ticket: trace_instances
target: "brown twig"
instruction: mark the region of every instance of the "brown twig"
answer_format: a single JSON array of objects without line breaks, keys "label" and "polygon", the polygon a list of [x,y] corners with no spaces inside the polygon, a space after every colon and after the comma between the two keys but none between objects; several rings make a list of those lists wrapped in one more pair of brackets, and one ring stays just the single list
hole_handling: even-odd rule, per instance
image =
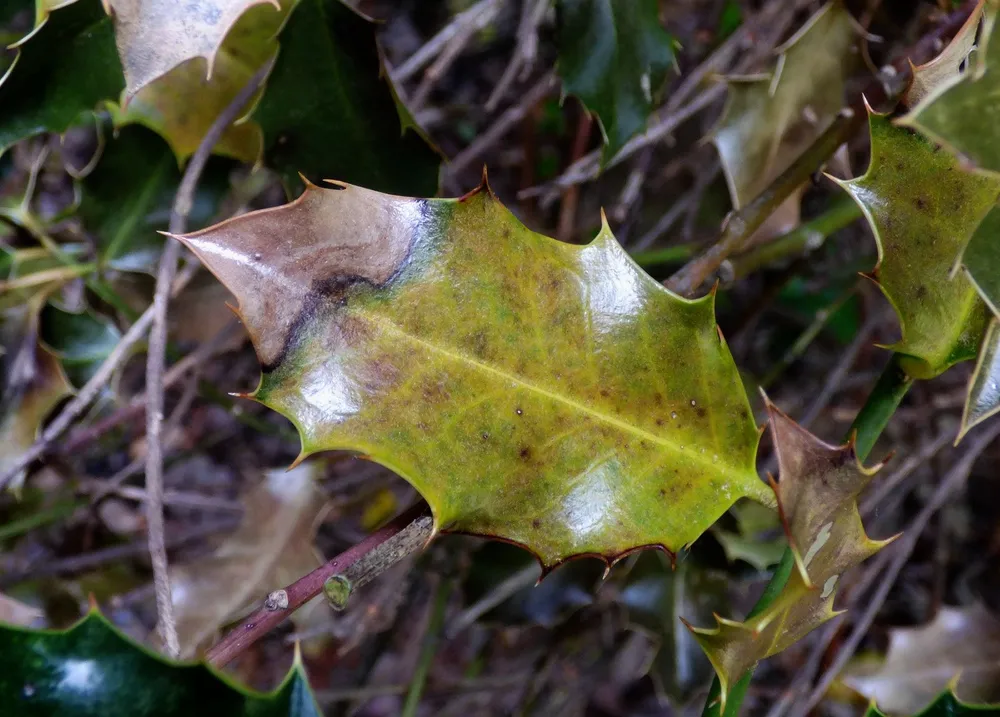
[{"label": "brown twig", "polygon": [[205,660],[217,667],[223,667],[288,617],[299,607],[321,593],[327,580],[335,576],[355,575],[354,584],[369,580],[402,558],[424,546],[432,533],[432,522],[426,503],[422,501],[386,525],[328,562],[284,588],[281,609],[271,609],[274,605],[261,607],[206,652]]},{"label": "brown twig", "polygon": [[516,79],[525,80],[530,72],[537,55],[538,39],[538,31],[551,0],[524,0],[517,35],[517,44],[508,65],[484,106],[487,113],[494,112]]},{"label": "brown twig", "polygon": [[479,136],[446,165],[445,183],[451,190],[462,189],[454,186],[457,177],[474,162],[480,158],[484,152],[500,140],[531,111],[534,107],[557,87],[558,81],[554,72],[548,72],[526,92],[518,103],[505,110],[489,129]]},{"label": "brown twig", "polygon": [[[167,306],[181,248],[180,242],[169,241],[160,259],[154,298],[146,370],[147,435],[146,476],[148,540],[152,563],[160,628],[167,653],[176,658],[180,653],[169,580],[163,517],[163,454],[161,436],[163,417],[165,360],[167,339]],[[238,117],[252,97],[257,93],[271,69],[271,63],[266,63],[253,76],[215,120],[206,133],[188,164],[176,193],[169,224],[169,233],[179,235],[185,232],[197,185],[212,151],[226,130]]]}]

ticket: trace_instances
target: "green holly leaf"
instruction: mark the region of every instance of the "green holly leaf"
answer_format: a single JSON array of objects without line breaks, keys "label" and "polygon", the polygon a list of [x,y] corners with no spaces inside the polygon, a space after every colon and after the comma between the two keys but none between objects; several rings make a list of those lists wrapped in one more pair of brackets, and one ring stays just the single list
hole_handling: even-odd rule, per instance
[{"label": "green holly leaf", "polygon": [[890,348],[908,357],[903,368],[914,378],[933,378],[955,363],[975,357],[985,328],[987,311],[968,276],[952,271],[957,258],[1000,194],[999,180],[961,171],[958,160],[907,129],[894,126],[887,117],[869,112],[872,153],[866,175],[846,182],[835,180],[858,202],[870,224],[878,245],[879,262],[873,274],[899,317],[903,339]]},{"label": "green holly leaf", "polygon": [[[944,691],[927,707],[917,713],[915,717],[1000,717],[1000,706],[980,705],[966,703],[957,698],[952,690]],[[865,717],[890,717],[881,710],[876,704],[871,704],[865,713]]]},{"label": "green holly leaf", "polygon": [[78,0],[68,6],[51,13],[42,25],[17,44],[18,56],[0,82],[0,153],[18,141],[46,131],[63,132],[88,116],[104,102],[117,97],[124,86],[122,68],[115,50],[112,23],[98,0]]},{"label": "green holly leaf", "polygon": [[604,160],[613,157],[631,137],[642,132],[674,62],[673,40],[660,24],[658,0],[559,0],[558,69],[566,93],[577,96],[598,119],[605,141]]},{"label": "green holly leaf", "polygon": [[301,666],[297,663],[279,687],[271,693],[255,693],[238,687],[201,664],[171,662],[144,649],[119,633],[99,614],[92,612],[70,629],[63,631],[31,630],[0,625],[0,707],[20,717],[47,717],[51,715],[72,715],[76,717],[180,717],[193,714],[210,714],[219,717],[320,717]]},{"label": "green holly leaf", "polygon": [[972,428],[1000,412],[1000,319],[994,317],[990,323],[983,341],[975,370],[969,382],[968,393],[963,413],[959,440]]},{"label": "green holly leaf", "polygon": [[92,311],[84,311],[77,313],[68,312],[49,304],[42,311],[40,317],[40,338],[45,345],[60,361],[71,383],[79,387],[86,383],[121,340],[121,333],[113,321]]},{"label": "green holly leaf", "polygon": [[967,71],[941,84],[928,94],[904,117],[899,120],[899,124],[913,128],[986,173],[1000,173],[1000,125],[992,120],[1000,110],[1000,40],[997,35],[1000,30],[996,21],[997,9],[993,6],[987,10],[983,22],[982,39]]},{"label": "green holly leaf", "polygon": [[338,0],[299,0],[281,34],[281,48],[264,94],[252,118],[263,128],[266,164],[279,172],[289,190],[301,188],[300,173],[312,181],[339,179],[398,194],[432,195],[437,193],[440,157],[418,130],[399,101],[385,71],[375,37],[373,23]]},{"label": "green holly leaf", "polygon": [[[174,153],[163,139],[144,127],[127,126],[112,134],[107,127],[105,145],[97,165],[81,182],[81,200],[78,212],[88,232],[96,238],[99,266],[123,271],[155,273],[164,239],[156,232],[166,229],[181,175]],[[217,157],[209,161],[197,190],[189,219],[194,226],[204,226],[216,212],[218,203],[229,186],[228,175],[232,162]]]},{"label": "green holly leaf", "polygon": [[852,17],[840,2],[831,2],[814,15],[779,51],[780,55],[774,71],[766,75],[729,78],[727,105],[710,137],[718,150],[734,206],[739,208],[752,200],[782,172],[827,129],[843,106],[846,80],[856,61],[857,34]]},{"label": "green holly leaf", "polygon": [[631,262],[606,225],[589,246],[567,245],[529,231],[498,201],[486,184],[457,201],[399,198],[348,185],[326,190],[311,185],[299,200],[283,207],[242,216],[182,239],[236,296],[265,373],[252,397],[288,417],[300,431],[303,457],[322,450],[350,449],[390,468],[413,484],[432,506],[436,529],[491,536],[526,546],[546,568],[587,553],[610,562],[639,547],[660,546],[673,552],[693,541],[739,497],[773,500],[754,467],[758,435],[740,377],[714,320],[713,294],[692,302],[670,293]]}]

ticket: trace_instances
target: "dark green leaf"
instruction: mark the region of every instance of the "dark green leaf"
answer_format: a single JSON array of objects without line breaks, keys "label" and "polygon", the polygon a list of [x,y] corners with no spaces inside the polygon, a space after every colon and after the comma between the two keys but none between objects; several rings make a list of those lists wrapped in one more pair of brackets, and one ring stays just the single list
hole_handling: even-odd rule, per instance
[{"label": "dark green leaf", "polygon": [[209,715],[217,717],[320,717],[302,670],[296,667],[274,693],[262,694],[242,690],[229,683],[203,665],[171,663],[146,651],[120,634],[100,615],[92,613],[67,631],[38,631],[0,626],[0,714],[24,717],[183,717],[190,715]]},{"label": "dark green leaf", "polygon": [[672,39],[659,23],[657,0],[560,0],[558,68],[566,93],[579,97],[589,110],[597,115],[604,134],[606,145],[604,159],[610,159],[633,136],[643,130],[674,60]]},{"label": "dark green leaf", "polygon": [[412,125],[412,121],[397,101],[383,69],[371,22],[354,12],[339,0],[299,0],[281,34],[279,55],[260,103],[253,116],[264,130],[266,163],[279,172],[289,189],[302,187],[298,172],[315,182],[332,178],[392,193],[431,196],[437,193],[439,156]]},{"label": "dark green leaf", "polygon": [[694,636],[681,622],[682,617],[690,623],[705,623],[711,621],[714,614],[724,613],[729,607],[726,597],[727,580],[724,575],[711,573],[687,559],[680,560],[676,568],[672,568],[668,557],[661,553],[649,551],[641,555],[629,575],[621,596],[621,602],[628,607],[630,621],[650,634],[660,644],[649,673],[659,690],[675,701],[683,702],[698,688],[707,686],[713,674],[713,668]]},{"label": "dark green leaf", "polygon": [[112,23],[98,0],[79,0],[51,14],[46,23],[23,44],[13,66],[0,84],[0,153],[21,139],[46,131],[62,132],[96,109],[101,102],[117,98],[124,86],[124,78],[114,42]]},{"label": "dark green leaf", "polygon": [[71,382],[78,387],[84,384],[113,350],[121,338],[121,333],[112,321],[105,317],[92,312],[70,313],[49,304],[42,311],[40,321],[40,338],[60,360]]},{"label": "dark green leaf", "polygon": [[[168,144],[155,133],[143,127],[132,125],[120,129],[114,137],[108,128],[107,142],[97,166],[82,182],[82,196],[79,213],[87,230],[96,236],[101,265],[123,271],[154,272],[164,240],[156,231],[167,229],[171,209],[181,176],[175,156]],[[193,226],[205,225],[214,214],[223,193],[228,187],[229,161],[214,157],[208,164],[199,186],[189,219]]]},{"label": "dark green leaf", "polygon": [[[918,713],[918,717],[1000,717],[1000,706],[978,705],[967,704],[961,701],[950,690],[940,694],[931,704]],[[865,717],[889,717],[874,704],[865,711]]]}]

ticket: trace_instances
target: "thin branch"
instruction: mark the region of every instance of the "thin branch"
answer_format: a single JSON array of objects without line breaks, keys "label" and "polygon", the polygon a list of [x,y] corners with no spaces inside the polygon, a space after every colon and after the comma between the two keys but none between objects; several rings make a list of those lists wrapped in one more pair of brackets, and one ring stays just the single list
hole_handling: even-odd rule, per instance
[{"label": "thin branch", "polygon": [[933,516],[963,485],[981,453],[1000,435],[1000,423],[992,423],[986,432],[981,433],[973,439],[957,464],[948,472],[924,507],[904,531],[901,538],[887,551],[892,550],[892,558],[883,558],[888,564],[884,570],[878,571],[879,583],[875,592],[867,601],[866,609],[856,623],[849,637],[842,643],[837,655],[806,700],[790,712],[790,717],[805,717],[825,696],[830,686],[854,654],[889,594],[899,574],[911,555],[921,535]]},{"label": "thin branch", "polygon": [[434,62],[425,72],[422,80],[414,92],[410,101],[411,109],[418,110],[426,101],[437,82],[441,79],[476,33],[485,28],[496,16],[504,0],[485,0],[461,15],[462,22],[447,42]]},{"label": "thin branch", "polygon": [[683,267],[666,282],[667,287],[679,295],[686,296],[695,293],[709,277],[714,274],[728,257],[741,249],[743,245],[785,200],[809,179],[814,172],[846,141],[862,126],[867,116],[850,108],[841,111],[827,130],[801,155],[761,194],[745,207],[727,217],[720,237],[709,249]]},{"label": "thin branch", "polygon": [[493,0],[481,0],[476,4],[454,17],[452,21],[437,33],[403,63],[391,73],[393,82],[402,83],[408,80],[434,59],[471,20],[475,19],[484,8],[493,2]]},{"label": "thin branch", "polygon": [[527,78],[537,56],[538,38],[538,31],[550,4],[550,0],[523,0],[522,12],[517,33],[517,44],[508,65],[484,106],[487,113],[494,112],[516,79],[523,80]]},{"label": "thin branch", "polygon": [[[163,517],[163,453],[161,435],[163,418],[165,357],[167,340],[167,306],[181,248],[180,242],[168,241],[159,263],[156,287],[152,308],[151,330],[146,364],[147,428],[146,482],[148,538],[153,570],[159,623],[167,653],[176,659],[180,653],[169,580]],[[185,232],[197,185],[211,153],[227,128],[238,118],[246,105],[259,89],[270,71],[272,63],[268,62],[259,69],[211,125],[188,164],[180,183],[170,217],[169,231],[174,236]]]},{"label": "thin branch", "polygon": [[446,183],[453,183],[459,174],[482,156],[484,152],[500,140],[534,108],[536,104],[549,95],[559,83],[554,72],[549,72],[527,91],[519,102],[506,110],[487,131],[479,136],[446,165]]},{"label": "thin branch", "polygon": [[363,562],[371,568],[365,573],[374,578],[374,569],[383,571],[410,553],[421,548],[432,535],[433,526],[426,502],[421,502],[363,540],[310,573],[284,588],[284,595],[279,609],[260,608],[206,652],[205,659],[214,666],[223,667],[288,617],[299,607],[321,593],[327,580],[336,576],[344,576],[351,567]]}]

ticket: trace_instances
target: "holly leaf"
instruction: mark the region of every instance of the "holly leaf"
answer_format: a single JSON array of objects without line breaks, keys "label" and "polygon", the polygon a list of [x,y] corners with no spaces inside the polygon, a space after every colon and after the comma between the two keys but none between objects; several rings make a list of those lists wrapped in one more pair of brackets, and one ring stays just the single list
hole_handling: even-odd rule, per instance
[{"label": "holly leaf", "polygon": [[1000,183],[996,179],[961,171],[958,160],[907,129],[894,126],[886,116],[869,111],[872,154],[866,174],[847,182],[834,179],[858,202],[871,227],[878,246],[879,262],[872,274],[898,315],[903,338],[890,348],[906,356],[903,369],[914,378],[929,378],[939,374],[954,364],[975,357],[985,328],[987,313],[971,281],[963,274],[952,272],[957,258],[1000,194]]},{"label": "holly leaf", "polygon": [[963,413],[960,433],[956,440],[959,440],[974,427],[1000,412],[1000,319],[994,317],[990,323],[982,343],[976,367],[969,383],[968,393]]},{"label": "holly leaf", "polygon": [[980,45],[967,71],[953,77],[930,93],[905,116],[897,122],[918,131],[985,173],[1000,173],[1000,127],[990,119],[1000,112],[1000,42],[996,20],[997,9],[991,6],[985,14]]},{"label": "holly leaf", "polygon": [[994,207],[985,217],[965,247],[961,260],[965,270],[983,298],[997,316],[1000,316],[1000,209]]},{"label": "holly leaf", "polygon": [[[293,4],[292,0],[212,0],[200,3],[196,12],[187,4],[168,0],[113,0],[117,44],[127,83],[121,108],[115,110],[115,124],[140,123],[156,131],[168,141],[178,158],[182,160],[193,154],[215,119],[232,102],[258,69],[271,59],[278,50],[277,35]],[[261,158],[262,140],[260,127],[254,122],[237,122],[228,128],[214,149],[215,153],[254,163]]]},{"label": "holly leaf", "polygon": [[[181,176],[174,153],[163,139],[144,127],[130,126],[119,129],[114,136],[107,136],[101,156],[95,167],[81,182],[81,200],[78,212],[88,232],[96,238],[99,266],[124,271],[155,273],[164,240],[156,231],[167,229],[170,214]],[[230,161],[214,157],[208,163],[194,198],[190,220],[196,226],[204,226],[216,212],[218,203],[229,187]]]},{"label": "holly leaf", "polygon": [[629,574],[619,601],[628,608],[629,623],[649,635],[658,647],[649,672],[659,693],[668,697],[677,704],[682,704],[697,690],[706,686],[712,676],[712,667],[692,633],[681,626],[681,618],[691,621],[707,620],[728,607],[726,576],[709,571],[687,559],[680,560],[674,568],[663,554],[648,553],[641,555]]},{"label": "holly leaf", "polygon": [[[963,702],[950,690],[942,692],[929,706],[917,713],[917,717],[996,717],[1000,716],[1000,706],[976,705]],[[865,717],[889,717],[877,705],[871,704],[865,713]]]},{"label": "holly leaf", "polygon": [[15,706],[20,717],[41,717],[58,713],[80,717],[172,717],[185,714],[209,714],[224,717],[318,717],[320,713],[309,690],[308,681],[298,661],[279,687],[271,693],[256,693],[239,688],[201,664],[173,663],[147,651],[121,634],[95,611],[66,631],[37,630],[0,626],[0,705]]},{"label": "holly leaf", "polygon": [[196,59],[200,59],[203,77],[211,77],[219,60],[224,40],[251,7],[270,4],[273,15],[280,6],[278,0],[204,0],[196,6],[165,0],[107,0],[115,20],[116,40],[126,79],[125,98],[132,98],[142,89],[180,65]]},{"label": "holly leaf", "polygon": [[386,192],[413,195],[437,194],[440,158],[399,101],[383,65],[372,22],[338,0],[299,0],[282,31],[280,50],[265,91],[252,117],[263,128],[266,163],[280,174],[290,194],[298,193],[302,185],[300,175],[316,182],[335,176]]},{"label": "holly leaf", "polygon": [[529,231],[501,204],[486,184],[458,200],[398,198],[349,185],[327,190],[312,186],[293,204],[239,217],[181,239],[234,294],[264,369],[261,382],[251,397],[288,417],[301,432],[302,456],[329,449],[354,450],[405,477],[430,502],[436,529],[495,537],[527,547],[546,569],[577,555],[593,555],[610,563],[638,547],[655,546],[674,551],[693,541],[738,498],[772,499],[753,468],[758,436],[740,377],[714,320],[714,294],[692,301],[675,296],[637,268],[605,226],[587,246],[567,245]]},{"label": "holly leaf", "polygon": [[953,696],[969,702],[1000,701],[1000,622],[980,605],[961,608],[943,607],[929,624],[916,628],[898,628],[892,630],[885,662],[872,674],[847,673],[842,679],[846,684],[872,700],[881,709],[889,712],[909,714],[925,707],[943,690],[949,689]]},{"label": "holly leaf", "polygon": [[40,317],[40,338],[48,350],[59,359],[71,383],[76,386],[83,386],[115,348],[121,339],[121,333],[113,321],[106,317],[89,310],[70,312],[49,304],[43,308]]},{"label": "holly leaf", "polygon": [[826,444],[791,420],[768,401],[767,406],[774,445],[778,458],[780,482],[774,488],[796,566],[778,597],[762,612],[742,622],[716,616],[716,628],[691,628],[716,670],[722,690],[722,712],[730,688],[759,661],[782,651],[836,615],[833,606],[836,586],[843,573],[872,555],[890,541],[872,541],[865,533],[858,510],[857,498],[880,466],[867,469],[860,464],[852,442],[839,447]]},{"label": "holly leaf", "polygon": [[46,131],[63,132],[89,115],[102,103],[118,96],[124,86],[121,64],[115,51],[112,23],[98,0],[79,0],[51,13],[40,27],[16,44],[18,54],[13,64],[0,80],[0,107],[4,108],[0,118],[0,153],[18,141]]},{"label": "holly leaf", "polygon": [[[170,579],[182,657],[189,658],[224,625],[238,618],[244,611],[269,593],[296,580],[322,563],[313,543],[316,528],[327,504],[314,484],[314,465],[288,470],[273,470],[266,473],[263,482],[246,497],[244,517],[238,529],[225,540],[212,555],[175,569]],[[293,619],[300,630],[329,619],[330,609],[323,597],[317,597],[295,612]]]},{"label": "holly leaf", "polygon": [[728,78],[728,99],[722,116],[711,134],[711,140],[717,147],[734,206],[738,209],[753,199],[782,172],[827,129],[843,106],[846,80],[856,60],[855,48],[857,37],[852,17],[839,2],[831,2],[818,11],[802,28],[779,49],[780,54],[774,71],[767,75]]},{"label": "holly leaf", "polygon": [[613,157],[632,136],[642,132],[665,83],[668,71],[674,64],[673,40],[660,24],[658,0],[559,0],[558,67],[565,93],[577,96],[597,118],[604,138],[604,161]]},{"label": "holly leaf", "polygon": [[718,540],[731,563],[741,559],[759,570],[765,570],[778,563],[787,546],[781,527],[779,516],[761,504],[750,501],[742,501],[733,506],[730,512],[736,520],[737,528],[735,532],[714,525],[712,531],[714,536]]},{"label": "holly leaf", "polygon": [[959,76],[975,45],[977,32],[986,2],[986,0],[979,0],[966,21],[941,53],[929,62],[916,66],[911,63],[912,79],[904,98],[905,104],[910,107],[914,107],[937,90],[954,82]]}]

